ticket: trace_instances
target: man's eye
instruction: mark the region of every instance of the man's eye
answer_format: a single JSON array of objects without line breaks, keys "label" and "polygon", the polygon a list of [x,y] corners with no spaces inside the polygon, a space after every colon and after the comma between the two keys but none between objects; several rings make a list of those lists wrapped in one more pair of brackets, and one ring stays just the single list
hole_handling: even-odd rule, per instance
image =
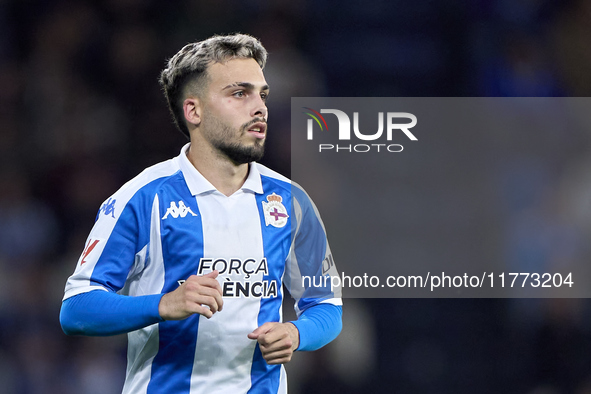
[{"label": "man's eye", "polygon": [[244,91],[238,91],[233,94],[236,97],[244,97],[245,95]]},{"label": "man's eye", "polygon": [[262,100],[266,102],[268,98],[268,94],[266,93],[261,93],[260,96]]}]

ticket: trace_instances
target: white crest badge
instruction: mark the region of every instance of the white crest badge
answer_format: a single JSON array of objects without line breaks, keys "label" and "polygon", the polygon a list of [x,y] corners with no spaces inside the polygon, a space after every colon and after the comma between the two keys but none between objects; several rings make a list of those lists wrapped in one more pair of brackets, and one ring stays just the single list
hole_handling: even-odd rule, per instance
[{"label": "white crest badge", "polygon": [[266,226],[271,225],[277,228],[283,228],[287,223],[288,217],[287,211],[285,207],[282,203],[282,197],[274,193],[266,197],[268,202],[262,202],[264,212],[265,222]]}]

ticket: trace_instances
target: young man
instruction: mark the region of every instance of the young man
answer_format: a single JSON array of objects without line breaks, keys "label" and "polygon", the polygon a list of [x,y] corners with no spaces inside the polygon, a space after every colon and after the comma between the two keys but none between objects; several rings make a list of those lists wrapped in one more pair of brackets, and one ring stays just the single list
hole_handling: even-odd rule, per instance
[{"label": "young man", "polygon": [[[103,204],[74,273],[67,282],[60,317],[62,327],[67,334],[100,335],[128,334],[128,364],[123,393],[286,393],[287,387],[283,363],[290,361],[294,350],[314,350],[333,340],[341,330],[341,307],[340,290],[329,286],[304,289],[302,277],[320,278],[336,274],[323,226],[315,207],[303,190],[282,176],[255,162],[262,157],[267,133],[267,99],[269,88],[262,73],[268,55],[258,40],[246,35],[218,36],[186,46],[170,60],[160,79],[176,124],[190,140],[177,157],[149,168],[127,183]],[[296,300],[297,321],[282,323],[281,308],[283,297],[282,282]]]}]

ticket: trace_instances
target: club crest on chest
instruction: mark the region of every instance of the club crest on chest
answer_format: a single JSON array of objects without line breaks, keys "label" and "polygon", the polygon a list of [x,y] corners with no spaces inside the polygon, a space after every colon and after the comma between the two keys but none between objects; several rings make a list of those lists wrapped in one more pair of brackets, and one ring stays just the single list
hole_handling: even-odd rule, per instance
[{"label": "club crest on chest", "polygon": [[270,225],[277,228],[281,228],[285,226],[287,222],[289,216],[285,207],[282,203],[283,198],[275,193],[273,193],[267,196],[266,195],[267,202],[262,202],[266,226]]}]

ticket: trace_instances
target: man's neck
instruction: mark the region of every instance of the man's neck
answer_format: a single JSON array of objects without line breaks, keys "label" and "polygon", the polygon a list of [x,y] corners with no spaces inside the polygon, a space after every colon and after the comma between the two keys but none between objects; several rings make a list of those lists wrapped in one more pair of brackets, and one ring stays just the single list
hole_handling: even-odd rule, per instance
[{"label": "man's neck", "polygon": [[192,143],[187,151],[187,157],[192,164],[215,188],[226,196],[230,196],[242,187],[248,176],[249,168],[248,163],[242,164],[236,164],[226,157],[204,144],[196,144]]}]

